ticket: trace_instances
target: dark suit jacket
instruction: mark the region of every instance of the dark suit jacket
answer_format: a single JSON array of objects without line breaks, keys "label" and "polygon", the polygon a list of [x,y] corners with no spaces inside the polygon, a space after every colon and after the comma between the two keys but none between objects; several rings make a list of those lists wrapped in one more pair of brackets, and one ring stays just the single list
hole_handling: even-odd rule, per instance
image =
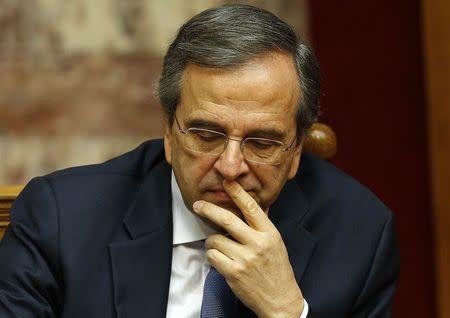
[{"label": "dark suit jacket", "polygon": [[[0,245],[0,317],[96,317],[117,317],[124,318],[165,317],[171,268],[172,238],[170,168],[165,162],[162,141],[149,141],[131,152],[102,164],[68,169],[33,179],[22,192],[13,207],[11,223]],[[399,265],[392,215],[382,203],[365,188],[326,162],[304,153],[298,177],[286,184],[271,210],[270,217],[283,236],[298,283],[315,317],[388,317]],[[251,314],[242,309],[242,318]]]}]

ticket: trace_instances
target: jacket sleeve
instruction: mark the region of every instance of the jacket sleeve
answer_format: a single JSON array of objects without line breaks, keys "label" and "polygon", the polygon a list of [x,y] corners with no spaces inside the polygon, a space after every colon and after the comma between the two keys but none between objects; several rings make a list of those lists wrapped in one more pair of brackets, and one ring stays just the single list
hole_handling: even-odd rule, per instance
[{"label": "jacket sleeve", "polygon": [[391,313],[392,301],[394,294],[399,273],[399,254],[395,228],[392,214],[391,213],[383,228],[366,281],[353,309],[351,317],[358,318],[391,317]]},{"label": "jacket sleeve", "polygon": [[0,317],[10,317],[32,318],[44,317],[49,318],[58,316],[62,301],[62,277],[59,264],[59,234],[57,205],[52,188],[45,178],[35,178],[27,185],[15,202],[11,214],[11,221],[0,244]]}]

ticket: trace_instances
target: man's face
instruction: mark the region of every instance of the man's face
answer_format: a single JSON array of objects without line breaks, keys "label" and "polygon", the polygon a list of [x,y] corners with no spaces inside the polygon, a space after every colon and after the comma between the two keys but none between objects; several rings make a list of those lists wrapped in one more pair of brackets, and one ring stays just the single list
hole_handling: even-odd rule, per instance
[{"label": "man's face", "polygon": [[228,209],[241,216],[240,212],[225,192],[222,185],[224,179],[235,180],[255,199],[263,210],[267,212],[287,180],[294,177],[298,168],[301,150],[301,142],[295,143],[292,148],[282,154],[281,163],[277,165],[259,164],[246,161],[241,152],[239,141],[249,137],[259,137],[279,140],[289,146],[296,137],[296,109],[299,97],[299,86],[293,60],[289,55],[277,52],[256,58],[237,69],[229,70],[207,68],[188,64],[183,74],[181,102],[176,111],[176,116],[180,125],[183,130],[194,127],[224,132],[230,139],[223,154],[216,156],[210,156],[193,152],[187,149],[183,143],[183,136],[175,122],[171,127],[166,123],[164,139],[166,159],[172,167],[186,205],[191,210],[194,202],[201,199]]}]

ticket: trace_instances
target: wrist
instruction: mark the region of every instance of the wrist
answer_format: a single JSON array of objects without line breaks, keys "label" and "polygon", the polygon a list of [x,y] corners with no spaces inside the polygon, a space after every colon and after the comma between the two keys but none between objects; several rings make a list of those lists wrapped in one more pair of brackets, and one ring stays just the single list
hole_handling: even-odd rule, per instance
[{"label": "wrist", "polygon": [[282,304],[278,303],[278,307],[269,313],[258,315],[259,318],[299,318],[303,312],[305,305],[305,301],[299,289],[298,292],[297,297],[290,301],[286,302]]}]

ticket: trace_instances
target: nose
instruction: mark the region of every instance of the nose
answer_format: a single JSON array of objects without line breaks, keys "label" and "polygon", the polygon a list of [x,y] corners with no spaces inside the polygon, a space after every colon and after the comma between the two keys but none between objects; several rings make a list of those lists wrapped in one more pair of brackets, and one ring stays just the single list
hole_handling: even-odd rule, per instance
[{"label": "nose", "polygon": [[249,169],[248,164],[242,154],[240,146],[241,143],[240,140],[229,139],[225,149],[223,153],[219,157],[216,161],[214,165],[215,169],[227,180],[234,180],[240,176],[248,173]]}]

